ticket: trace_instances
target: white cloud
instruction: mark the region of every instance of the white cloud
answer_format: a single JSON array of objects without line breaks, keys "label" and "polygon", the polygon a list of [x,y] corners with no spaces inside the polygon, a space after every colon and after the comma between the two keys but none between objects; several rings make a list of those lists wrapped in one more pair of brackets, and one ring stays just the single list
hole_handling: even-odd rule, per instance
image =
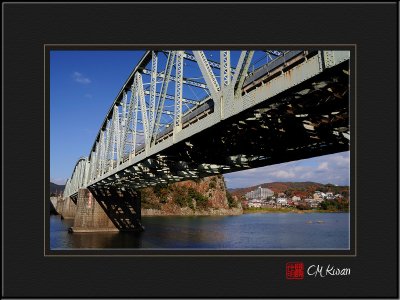
[{"label": "white cloud", "polygon": [[306,179],[308,180],[312,178],[313,177],[313,173],[311,172],[307,172],[300,175],[301,180],[302,179]]},{"label": "white cloud", "polygon": [[344,155],[336,155],[338,156],[333,156],[331,159],[332,162],[338,166],[343,167],[347,167],[350,163],[350,158],[349,154],[346,158]]},{"label": "white cloud", "polygon": [[84,77],[80,72],[74,72],[72,75],[72,77],[74,81],[79,83],[82,84],[87,84],[91,83],[91,81],[88,77]]},{"label": "white cloud", "polygon": [[301,166],[296,166],[292,169],[294,169],[295,172],[296,170],[296,172],[305,170],[305,167]]},{"label": "white cloud", "polygon": [[277,178],[283,179],[292,178],[293,178],[297,175],[293,172],[290,172],[282,170],[277,171],[272,173],[271,174]]},{"label": "white cloud", "polygon": [[328,166],[328,162],[322,162],[322,164],[321,162],[317,168],[318,171],[325,171],[329,170]]}]

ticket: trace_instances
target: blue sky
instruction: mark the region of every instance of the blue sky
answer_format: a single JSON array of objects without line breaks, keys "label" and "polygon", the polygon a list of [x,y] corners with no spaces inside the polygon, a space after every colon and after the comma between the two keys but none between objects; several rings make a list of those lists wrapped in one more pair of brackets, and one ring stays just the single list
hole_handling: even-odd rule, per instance
[{"label": "blue sky", "polygon": [[[120,89],[135,66],[145,51],[62,51],[58,50],[50,52],[50,178],[53,183],[64,184],[71,174],[77,160],[82,156],[88,156],[90,150],[99,129],[109,109]],[[224,175],[229,188],[245,187],[271,181],[312,181],[342,185],[349,185],[349,152],[341,153],[260,168],[233,173]]]},{"label": "blue sky", "polygon": [[349,171],[350,161],[350,151],[301,160],[264,167],[241,171],[224,175],[228,187],[233,188],[246,187],[260,184],[268,182],[300,182],[309,181],[323,183],[325,184],[330,183],[338,185],[350,185],[349,179],[350,177]]}]

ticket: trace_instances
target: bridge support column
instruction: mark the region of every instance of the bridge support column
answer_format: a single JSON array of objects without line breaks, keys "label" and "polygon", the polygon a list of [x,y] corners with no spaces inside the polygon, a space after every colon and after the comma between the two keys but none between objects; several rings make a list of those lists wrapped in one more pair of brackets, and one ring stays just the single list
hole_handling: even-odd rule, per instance
[{"label": "bridge support column", "polygon": [[57,211],[56,206],[57,208],[58,197],[50,197],[50,203],[49,201],[50,210],[50,214],[54,214],[58,215],[59,213]]},{"label": "bridge support column", "polygon": [[75,214],[74,225],[70,229],[71,232],[107,232],[118,231],[118,230],[91,193],[88,189],[79,189],[78,193],[76,215]]},{"label": "bridge support column", "polygon": [[141,194],[139,191],[129,190],[122,191],[114,188],[109,188],[105,189],[91,189],[92,193],[98,203],[116,228],[121,231],[127,231],[140,232],[144,230],[144,228],[141,223]]},{"label": "bridge support column", "polygon": [[60,197],[58,198],[57,199],[56,210],[59,215],[62,215],[62,211],[64,203],[64,198]]},{"label": "bridge support column", "polygon": [[69,197],[66,197],[63,202],[61,214],[61,218],[66,219],[73,219],[75,216],[76,209],[76,205],[73,200]]}]

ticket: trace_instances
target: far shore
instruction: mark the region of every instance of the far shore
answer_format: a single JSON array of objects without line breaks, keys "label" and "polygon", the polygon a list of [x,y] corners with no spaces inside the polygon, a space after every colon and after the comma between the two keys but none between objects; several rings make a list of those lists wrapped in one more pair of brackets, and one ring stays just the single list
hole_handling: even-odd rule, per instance
[{"label": "far shore", "polygon": [[207,211],[198,211],[190,213],[186,212],[187,213],[171,212],[167,213],[159,210],[152,210],[148,209],[142,212],[143,217],[177,217],[184,216],[182,217],[197,216],[232,216],[246,214],[251,214],[260,213],[264,214],[285,213],[298,214],[321,213],[347,213],[350,211],[329,210],[311,209],[305,210],[301,210],[290,208],[252,208],[250,209],[237,210],[235,211],[229,210],[221,211],[217,210]]},{"label": "far shore", "polygon": [[284,208],[254,208],[252,209],[245,209],[243,210],[243,214],[262,213],[292,213],[296,214],[313,213],[348,213],[348,211],[330,210],[323,210],[317,209],[303,210]]}]

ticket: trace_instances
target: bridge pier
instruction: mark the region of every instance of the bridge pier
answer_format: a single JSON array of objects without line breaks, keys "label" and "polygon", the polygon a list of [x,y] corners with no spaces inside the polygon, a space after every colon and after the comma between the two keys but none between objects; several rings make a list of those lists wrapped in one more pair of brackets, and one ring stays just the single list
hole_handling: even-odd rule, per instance
[{"label": "bridge pier", "polygon": [[58,199],[57,197],[57,202],[55,207],[56,211],[60,216],[62,215],[62,211],[64,203],[64,198],[60,197]]},{"label": "bridge pier", "polygon": [[96,200],[88,189],[79,189],[78,192],[76,212],[74,224],[70,229],[71,232],[103,232],[118,231]]},{"label": "bridge pier", "polygon": [[49,201],[50,209],[50,214],[57,214],[58,216],[59,212],[58,214],[56,207],[57,209],[58,197],[53,196],[51,197],[50,198],[50,203]]},{"label": "bridge pier", "polygon": [[71,197],[68,197],[64,199],[61,207],[61,218],[64,219],[73,219],[75,216],[76,209],[76,205],[72,199]]},{"label": "bridge pier", "polygon": [[112,187],[105,189],[93,189],[92,192],[99,204],[118,230],[123,231],[127,231],[140,232],[144,230],[144,228],[141,223],[141,194],[139,191],[129,190],[122,191]]},{"label": "bridge pier", "polygon": [[76,214],[73,227],[69,228],[71,232],[99,232],[122,231],[129,231],[140,232],[144,230],[141,221],[140,192],[128,191],[118,191],[115,189],[111,188],[102,190],[92,189],[79,189],[78,196]]}]

